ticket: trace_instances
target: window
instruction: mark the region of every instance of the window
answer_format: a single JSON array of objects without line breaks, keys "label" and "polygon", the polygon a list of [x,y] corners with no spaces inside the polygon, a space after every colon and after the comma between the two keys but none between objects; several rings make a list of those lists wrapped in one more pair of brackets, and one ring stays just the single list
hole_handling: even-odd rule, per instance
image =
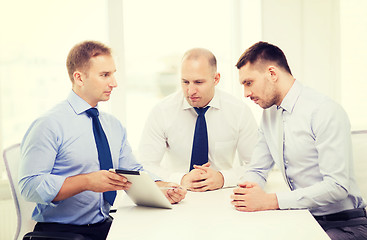
[{"label": "window", "polygon": [[366,106],[367,100],[366,94],[367,84],[366,78],[364,72],[363,72],[367,64],[366,55],[367,57],[367,30],[367,18],[365,11],[367,8],[367,2],[363,0],[357,0],[353,1],[341,0],[340,5],[341,45],[341,101],[348,114],[351,121],[352,127],[355,130],[367,129],[367,110]]},{"label": "window", "polygon": [[[102,108],[118,116],[128,128],[128,137],[133,148],[137,147],[140,136],[147,114],[155,103],[165,96],[179,89],[179,68],[182,55],[189,49],[195,47],[209,48],[218,58],[218,68],[222,77],[219,86],[230,92],[235,87],[240,97],[237,71],[234,66],[242,49],[243,33],[240,22],[240,6],[248,5],[257,6],[258,12],[250,10],[256,17],[247,14],[246,17],[260,19],[260,1],[233,1],[205,0],[201,1],[139,0],[123,0],[123,11],[119,8],[121,4],[120,0],[110,1],[91,0],[71,1],[53,1],[36,0],[17,2],[8,1],[0,4],[0,20],[3,34],[0,40],[0,110],[1,114],[0,127],[0,149],[21,141],[25,133],[32,121],[59,102],[67,98],[71,85],[68,78],[65,62],[69,50],[75,43],[89,39],[114,44],[113,48],[122,46],[123,51],[118,52],[120,59],[124,58],[123,66],[117,66],[121,91],[115,93],[109,102],[102,104]],[[260,23],[246,26],[258,32],[248,35],[257,40],[260,33]],[[116,21],[121,22],[121,13],[123,17],[123,29],[124,41],[120,41],[121,36],[115,26]],[[1,162],[0,173],[4,172]]]},{"label": "window", "polygon": [[[185,52],[191,48],[200,47],[206,48],[213,52],[217,59],[218,65],[218,70],[221,74],[221,80],[218,86],[229,92],[234,88],[240,89],[237,72],[235,64],[242,50],[239,44],[243,44],[239,40],[241,36],[240,14],[241,10],[237,8],[244,3],[256,6],[260,2],[254,3],[232,1],[204,0],[200,1],[192,0],[182,1],[160,0],[151,1],[147,0],[126,0],[123,5],[125,48],[125,57],[126,61],[125,70],[127,88],[126,95],[126,124],[128,132],[128,138],[133,148],[137,147],[146,118],[153,106],[161,99],[171,93],[180,89],[179,71],[182,57]],[[259,32],[247,31],[248,35],[259,40]],[[245,17],[251,18],[253,14],[255,19],[259,19],[259,12],[254,11]],[[252,24],[253,29],[260,29],[260,21]]]},{"label": "window", "polygon": [[[0,11],[0,18],[2,33],[0,40],[0,94],[1,98],[0,105],[1,116],[0,145],[4,148],[21,141],[27,129],[33,120],[60,101],[66,98],[71,88],[65,64],[69,49],[78,42],[88,39],[96,40],[108,43],[108,29],[107,2],[98,0],[66,1],[52,1],[34,0],[32,1],[7,1],[1,4]],[[0,173],[2,173],[3,164],[1,160]]]}]

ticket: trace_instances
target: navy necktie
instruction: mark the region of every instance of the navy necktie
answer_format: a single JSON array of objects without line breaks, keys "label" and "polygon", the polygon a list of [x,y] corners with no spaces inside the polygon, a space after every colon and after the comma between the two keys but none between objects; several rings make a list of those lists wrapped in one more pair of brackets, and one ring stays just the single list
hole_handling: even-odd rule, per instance
[{"label": "navy necktie", "polygon": [[[109,144],[98,117],[99,114],[98,109],[94,108],[89,108],[91,109],[86,110],[87,115],[92,118],[93,127],[93,131],[96,144],[98,153],[98,157],[100,165],[100,169],[103,170],[108,170],[113,167],[111,154]],[[109,191],[103,193],[104,199],[112,206],[116,196],[116,191]]]},{"label": "navy necktie", "polygon": [[202,165],[208,162],[208,139],[206,122],[205,118],[205,114],[209,107],[208,105],[207,107],[203,108],[194,108],[198,115],[196,122],[196,123],[193,142],[192,152],[191,156],[190,171],[195,167],[192,166],[197,165]]}]

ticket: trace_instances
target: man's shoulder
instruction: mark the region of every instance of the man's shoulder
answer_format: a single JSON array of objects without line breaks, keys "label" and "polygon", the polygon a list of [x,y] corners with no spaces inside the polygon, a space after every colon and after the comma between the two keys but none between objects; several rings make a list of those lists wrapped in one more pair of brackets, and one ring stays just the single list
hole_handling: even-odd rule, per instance
[{"label": "man's shoulder", "polygon": [[68,116],[72,111],[72,109],[69,104],[66,100],[64,100],[55,105],[55,106],[48,110],[39,117],[38,119],[44,121],[58,121],[58,122],[62,121],[67,118],[68,118]]},{"label": "man's shoulder", "polygon": [[163,110],[169,112],[179,109],[182,107],[182,103],[184,99],[183,93],[181,91],[177,91],[165,97],[158,102],[153,109],[153,111],[158,111]]},{"label": "man's shoulder", "polygon": [[35,131],[39,133],[42,132],[49,131],[55,133],[57,132],[65,126],[69,124],[70,126],[70,120],[68,112],[69,105],[67,101],[63,101],[53,107],[35,119],[29,127],[27,132],[31,131]]},{"label": "man's shoulder", "polygon": [[310,113],[314,111],[320,111],[320,109],[326,109],[337,108],[341,108],[341,106],[335,101],[326,95],[314,89],[308,87],[304,87],[300,96],[299,101],[299,105],[303,107],[301,108],[307,109]]},{"label": "man's shoulder", "polygon": [[302,90],[301,97],[305,97],[306,98],[310,101],[316,102],[317,101],[327,101],[332,100],[329,97],[315,89],[306,86],[302,88]]}]

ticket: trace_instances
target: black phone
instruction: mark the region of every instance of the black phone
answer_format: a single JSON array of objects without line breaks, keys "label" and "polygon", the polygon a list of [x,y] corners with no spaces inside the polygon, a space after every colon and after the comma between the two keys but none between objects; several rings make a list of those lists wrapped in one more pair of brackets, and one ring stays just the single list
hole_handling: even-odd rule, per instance
[{"label": "black phone", "polygon": [[127,170],[119,169],[114,169],[114,173],[115,172],[119,174],[123,174],[134,175],[140,175],[140,172],[138,171]]}]

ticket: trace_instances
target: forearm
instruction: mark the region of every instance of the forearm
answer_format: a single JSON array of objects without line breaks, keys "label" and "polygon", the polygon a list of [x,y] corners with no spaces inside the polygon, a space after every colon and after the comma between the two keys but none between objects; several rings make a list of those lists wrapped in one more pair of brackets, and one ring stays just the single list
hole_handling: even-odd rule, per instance
[{"label": "forearm", "polygon": [[333,181],[324,180],[324,181],[317,183],[305,188],[299,189],[289,192],[277,193],[277,197],[279,202],[280,209],[310,209],[316,207],[320,207],[335,203],[344,199],[348,196],[348,191],[336,183],[331,182]]},{"label": "forearm", "polygon": [[254,182],[258,184],[262,188],[264,188],[269,173],[272,168],[273,168],[274,164],[273,160],[272,160],[271,156],[265,154],[263,155],[255,155],[254,153],[254,157],[253,160],[245,169],[240,178],[239,183],[242,183],[247,181],[250,182]]},{"label": "forearm", "polygon": [[265,172],[261,170],[262,171],[259,171],[255,169],[250,169],[252,170],[246,170],[245,172],[240,179],[239,182],[240,183],[248,181],[249,182],[254,182],[258,184],[263,190],[267,181],[268,171]]},{"label": "forearm", "polygon": [[[256,145],[253,150],[250,163],[246,165],[244,172],[241,174],[240,183],[245,181],[254,182],[258,183],[262,188],[264,188],[269,172],[273,167],[275,163],[271,154],[267,143],[261,126],[258,132],[258,140]],[[240,161],[244,162],[246,159],[244,153],[241,154],[241,151],[238,150]]]},{"label": "forearm", "polygon": [[56,196],[53,200],[53,202],[55,202],[63,200],[73,196],[84,191],[89,190],[88,187],[89,183],[88,178],[88,174],[82,174],[74,176],[73,176],[66,178],[60,190]]},{"label": "forearm", "polygon": [[41,175],[26,176],[22,177],[18,184],[21,194],[27,201],[44,204],[48,204],[51,203],[61,188],[66,178],[67,177],[50,174],[45,174]]}]

